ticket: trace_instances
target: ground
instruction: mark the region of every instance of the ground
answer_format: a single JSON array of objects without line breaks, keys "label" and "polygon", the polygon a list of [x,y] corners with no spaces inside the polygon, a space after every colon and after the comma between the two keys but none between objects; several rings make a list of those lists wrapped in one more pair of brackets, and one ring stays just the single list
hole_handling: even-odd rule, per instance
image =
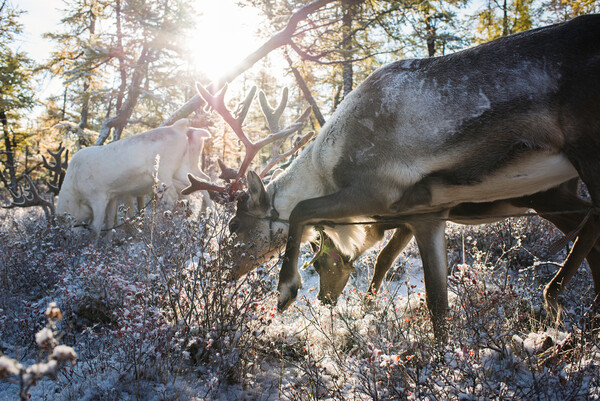
[{"label": "ground", "polygon": [[[448,314],[448,341],[440,344],[434,340],[426,308],[418,253],[413,243],[401,254],[375,302],[365,302],[364,297],[378,249],[374,249],[356,262],[356,271],[336,307],[321,306],[316,299],[318,279],[312,268],[302,271],[304,285],[295,304],[285,313],[277,314],[275,293],[278,265],[263,266],[233,285],[225,277],[233,262],[228,252],[231,247],[226,224],[230,211],[221,208],[212,216],[199,216],[196,210],[180,206],[176,211],[149,210],[118,231],[112,244],[88,245],[86,236],[46,222],[40,214],[31,210],[2,211],[0,227],[1,326],[0,352],[26,367],[49,360],[50,349],[39,346],[35,335],[46,326],[45,310],[54,301],[64,316],[55,329],[56,339],[78,353],[76,363],[62,363],[56,376],[40,378],[26,390],[35,400],[245,400],[306,399],[356,400],[419,399],[517,399],[528,400],[600,399],[599,334],[589,327],[593,290],[589,271],[583,266],[561,299],[565,318],[559,327],[548,324],[542,301],[542,289],[566,254],[548,255],[546,248],[559,234],[541,219],[515,219],[487,226],[448,228],[451,304]],[[19,375],[3,374],[0,368],[0,399],[19,399]],[[311,255],[307,246],[302,257],[307,260]]]}]

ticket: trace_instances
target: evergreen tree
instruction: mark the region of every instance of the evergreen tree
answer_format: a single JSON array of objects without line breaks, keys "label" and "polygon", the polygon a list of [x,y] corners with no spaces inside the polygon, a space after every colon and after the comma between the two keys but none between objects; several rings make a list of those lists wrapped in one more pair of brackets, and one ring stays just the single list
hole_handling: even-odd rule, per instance
[{"label": "evergreen tree", "polygon": [[483,43],[496,39],[500,37],[524,31],[532,28],[534,19],[532,5],[533,7],[533,0],[515,0],[511,2],[507,0],[488,0],[485,9],[477,13],[475,17],[477,21],[477,34],[474,42]]},{"label": "evergreen tree", "polygon": [[541,21],[547,24],[567,21],[581,15],[600,12],[600,0],[550,0],[542,2],[539,12]]},{"label": "evergreen tree", "polygon": [[127,126],[132,123],[140,125],[145,129],[159,125],[166,115],[181,104],[185,98],[184,94],[193,81],[186,63],[184,42],[185,30],[192,25],[189,0],[68,0],[62,22],[63,31],[47,34],[57,42],[57,48],[47,66],[64,78],[65,89],[70,91],[71,108],[78,111],[70,115],[78,116],[78,126],[81,133],[88,127],[98,131],[97,145],[104,143],[112,133],[113,140],[118,140]]},{"label": "evergreen tree", "polygon": [[0,118],[2,141],[0,141],[0,179],[8,189],[16,191],[18,178],[17,167],[17,149],[23,147],[27,134],[19,127],[19,120],[23,112],[30,109],[33,105],[33,92],[31,87],[32,61],[22,52],[13,50],[11,46],[16,38],[22,31],[22,26],[18,19],[22,12],[12,6],[5,0],[0,5]]}]

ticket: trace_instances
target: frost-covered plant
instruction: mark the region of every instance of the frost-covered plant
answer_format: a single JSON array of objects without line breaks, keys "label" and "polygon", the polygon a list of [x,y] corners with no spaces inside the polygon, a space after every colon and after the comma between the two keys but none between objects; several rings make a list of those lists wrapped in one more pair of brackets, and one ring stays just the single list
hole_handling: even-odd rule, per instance
[{"label": "frost-covered plant", "polygon": [[28,367],[24,366],[15,359],[2,355],[0,357],[0,379],[16,383],[19,385],[19,396],[20,400],[28,400],[30,396],[29,391],[38,381],[46,377],[54,379],[59,371],[68,363],[75,363],[77,355],[71,347],[60,344],[60,338],[57,324],[62,318],[62,314],[56,303],[50,303],[46,310],[45,314],[47,321],[47,325],[34,336],[37,344],[40,349],[37,362]]},{"label": "frost-covered plant", "polygon": [[188,218],[191,212],[185,203],[173,212],[163,213],[164,221],[156,226],[152,242],[148,249],[149,264],[161,275],[157,290],[162,294],[159,304],[172,323],[177,347],[186,351],[205,379],[210,394],[216,394],[225,383],[243,382],[252,358],[253,344],[256,340],[256,334],[268,321],[272,306],[272,284],[270,268],[262,266],[238,282],[231,281],[231,270],[235,262],[231,255],[232,247],[226,224],[230,215],[226,210],[214,211],[211,217],[198,220]]},{"label": "frost-covered plant", "polygon": [[[280,361],[282,375],[280,392],[286,399],[498,399],[549,400],[570,399],[583,400],[600,397],[600,372],[592,368],[600,362],[599,333],[582,324],[577,309],[572,309],[569,326],[575,335],[546,326],[542,306],[541,288],[549,274],[539,274],[540,262],[510,270],[509,253],[525,252],[522,247],[534,248],[541,235],[522,236],[520,241],[510,241],[510,248],[499,252],[500,260],[478,247],[498,240],[496,227],[488,231],[479,227],[476,231],[465,230],[470,239],[466,241],[464,263],[457,263],[449,280],[451,292],[450,309],[448,315],[448,342],[439,344],[433,339],[429,315],[425,306],[425,294],[408,280],[402,285],[408,287],[408,296],[398,294],[399,283],[387,284],[375,300],[364,303],[364,294],[353,289],[344,294],[335,308],[327,308],[307,299],[292,307],[293,317],[278,317],[275,325],[267,330],[268,337],[264,341],[274,343],[271,353]],[[578,290],[589,294],[591,282],[588,272],[582,271],[577,280],[587,284],[567,288],[567,300],[582,302]],[[475,232],[486,233],[476,237]]]},{"label": "frost-covered plant", "polygon": [[[600,396],[598,334],[587,326],[592,319],[585,318],[593,289],[589,273],[583,269],[568,287],[561,303],[565,308],[567,331],[545,327],[542,289],[564,255],[553,256],[548,264],[543,250],[554,234],[545,235],[543,222],[526,220],[487,227],[450,228],[448,232],[452,268],[448,342],[441,345],[434,340],[421,282],[402,277],[405,271],[420,270],[417,247],[411,245],[400,259],[379,295],[367,302],[363,299],[378,249],[358,261],[355,275],[335,308],[325,307],[316,302],[307,271],[300,299],[284,314],[277,314],[273,294],[278,269],[267,263],[235,283],[228,279],[233,264],[230,238],[226,227],[231,211],[220,207],[210,216],[197,215],[192,204],[183,203],[173,210],[164,210],[159,206],[141,213],[116,230],[113,243],[92,247],[62,227],[50,225],[40,216],[18,214],[0,220],[0,349],[19,349],[30,359],[36,347],[32,339],[43,326],[43,307],[52,299],[62,306],[61,341],[72,346],[78,355],[78,364],[60,371],[55,389],[49,381],[31,388],[32,398],[71,400],[100,398],[109,400],[130,399],[331,399],[586,399]],[[2,360],[8,370],[19,366]]]}]

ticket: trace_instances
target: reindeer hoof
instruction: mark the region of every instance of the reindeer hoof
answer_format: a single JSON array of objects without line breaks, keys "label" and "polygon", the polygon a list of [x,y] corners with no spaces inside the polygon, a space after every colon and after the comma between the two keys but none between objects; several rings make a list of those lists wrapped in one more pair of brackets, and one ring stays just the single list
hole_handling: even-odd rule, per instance
[{"label": "reindeer hoof", "polygon": [[277,308],[279,313],[283,312],[294,302],[295,298],[295,297],[284,298],[280,295],[278,302]]},{"label": "reindeer hoof", "polygon": [[561,309],[558,303],[558,296],[557,292],[550,283],[545,288],[543,293],[545,304],[545,308],[548,315],[548,319],[554,323],[558,323],[560,321]]},{"label": "reindeer hoof", "polygon": [[277,308],[280,313],[286,310],[295,300],[297,296],[298,291],[301,286],[301,282],[299,279],[294,281],[291,283],[280,283],[278,288],[279,292]]}]

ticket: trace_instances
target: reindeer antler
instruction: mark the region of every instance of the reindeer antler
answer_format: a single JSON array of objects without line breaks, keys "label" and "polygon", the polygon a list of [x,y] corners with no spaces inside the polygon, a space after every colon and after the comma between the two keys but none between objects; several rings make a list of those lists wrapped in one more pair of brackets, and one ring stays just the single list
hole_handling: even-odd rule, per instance
[{"label": "reindeer antler", "polygon": [[54,214],[54,204],[51,202],[41,197],[33,181],[29,175],[23,175],[27,183],[24,190],[19,184],[16,191],[9,189],[12,199],[11,204],[7,206],[3,206],[3,208],[8,209],[19,207],[26,207],[41,206],[43,209],[47,217]]},{"label": "reindeer antler", "polygon": [[234,169],[229,167],[220,159],[217,160],[219,167],[221,171],[221,175],[218,177],[228,182],[235,179],[237,177],[238,171]]},{"label": "reindeer antler", "polygon": [[[214,95],[201,85],[197,83],[197,90],[207,103],[207,107],[217,112],[232,129],[244,146],[246,152],[240,169],[237,171],[226,166],[223,162],[219,160],[219,166],[222,171],[221,178],[234,181],[225,187],[216,185],[196,178],[190,179],[190,185],[183,190],[182,194],[186,195],[201,190],[226,192],[231,195],[240,190],[243,178],[253,159],[262,148],[277,141],[281,141],[297,132],[301,132],[312,110],[309,106],[294,123],[280,131],[279,121],[287,104],[288,90],[284,89],[281,100],[276,108],[272,108],[268,103],[263,92],[259,93],[259,98],[262,110],[268,124],[271,134],[256,142],[252,142],[244,132],[243,124],[257,90],[256,86],[252,87],[245,99],[238,107],[234,114],[225,106],[225,96],[227,89],[227,85]],[[298,140],[292,150],[282,155],[277,152],[272,158],[265,169],[261,172],[261,178],[279,161],[291,155],[307,142],[315,134],[311,132]]]},{"label": "reindeer antler", "polygon": [[294,145],[291,150],[283,154],[277,155],[277,157],[273,157],[265,167],[259,175],[260,178],[264,178],[269,171],[280,161],[288,157],[293,154],[299,149],[303,146],[313,137],[315,133],[314,131],[310,131],[310,132],[302,137],[297,139]]},{"label": "reindeer antler", "polygon": [[47,183],[50,190],[54,195],[58,195],[64,179],[68,165],[68,155],[69,151],[66,150],[63,163],[62,154],[66,149],[60,144],[58,150],[55,152],[48,150],[48,152],[54,160],[52,162],[48,162],[45,156],[42,156],[43,162],[43,167],[50,171],[51,175],[51,180]]}]

